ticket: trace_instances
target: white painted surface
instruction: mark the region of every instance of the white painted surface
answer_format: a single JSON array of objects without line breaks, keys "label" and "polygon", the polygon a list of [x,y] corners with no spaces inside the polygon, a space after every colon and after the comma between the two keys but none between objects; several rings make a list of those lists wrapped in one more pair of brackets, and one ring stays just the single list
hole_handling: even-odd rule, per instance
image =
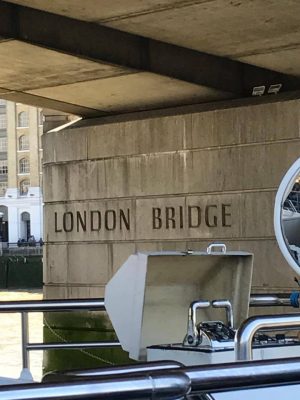
[{"label": "white painted surface", "polygon": [[[146,348],[153,345],[183,341],[186,331],[190,303],[201,298],[211,300],[218,298],[226,298],[232,302],[237,327],[248,315],[249,300],[252,272],[253,255],[245,252],[214,252],[210,254],[203,252],[195,252],[191,255],[181,252],[162,252],[140,253],[131,255],[106,286],[105,295],[105,301],[106,309],[123,349],[129,352],[129,357],[138,360],[146,360]],[[223,311],[210,308],[203,313],[204,320],[210,320]],[[228,275],[228,283],[224,286],[223,281]]]},{"label": "white painted surface", "polygon": [[300,158],[298,158],[292,165],[288,170],[284,176],[279,186],[276,196],[275,200],[274,213],[274,228],[277,241],[281,251],[283,255],[288,263],[294,270],[298,274],[300,274],[300,268],[298,264],[292,256],[286,243],[282,226],[282,208],[283,204],[291,190],[300,171]]},{"label": "white painted surface", "polygon": [[9,237],[8,239],[10,243],[16,243],[20,239],[27,239],[26,234],[26,227],[22,219],[21,214],[27,211],[30,215],[30,223],[31,235],[35,236],[36,241],[43,237],[43,210],[41,189],[38,187],[30,187],[27,196],[18,196],[17,190],[11,189],[7,190],[6,196],[0,199],[0,205],[6,206],[8,209],[8,229]]}]

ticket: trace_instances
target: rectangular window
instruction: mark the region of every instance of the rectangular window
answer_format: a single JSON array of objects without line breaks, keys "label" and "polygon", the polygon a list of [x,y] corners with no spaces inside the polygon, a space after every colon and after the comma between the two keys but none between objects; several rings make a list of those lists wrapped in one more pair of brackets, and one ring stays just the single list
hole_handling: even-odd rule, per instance
[{"label": "rectangular window", "polygon": [[7,150],[7,138],[5,137],[1,137],[0,140],[0,152],[6,152]]},{"label": "rectangular window", "polygon": [[0,197],[4,197],[7,189],[8,184],[6,183],[8,182],[0,182]]},{"label": "rectangular window", "polygon": [[8,173],[8,169],[7,160],[0,160],[0,175],[3,175]]},{"label": "rectangular window", "polygon": [[6,114],[0,114],[0,129],[6,129]]}]

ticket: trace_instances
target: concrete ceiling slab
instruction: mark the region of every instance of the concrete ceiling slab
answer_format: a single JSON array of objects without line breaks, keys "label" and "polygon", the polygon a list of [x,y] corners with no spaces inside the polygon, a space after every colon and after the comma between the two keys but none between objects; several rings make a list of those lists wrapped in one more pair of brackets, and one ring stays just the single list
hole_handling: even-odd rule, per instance
[{"label": "concrete ceiling slab", "polygon": [[254,86],[282,83],[282,91],[288,92],[300,89],[300,0],[248,0],[100,0],[12,0],[0,1],[0,61],[3,68],[0,72],[0,88],[13,91],[8,95],[14,98],[25,97],[28,101],[43,102],[52,101],[64,111],[70,107],[81,109],[81,115],[90,115],[95,112],[122,112],[215,100],[234,96],[238,98],[251,95]]},{"label": "concrete ceiling slab", "polygon": [[236,58],[240,61],[258,66],[275,70],[280,71],[284,73],[300,77],[300,46],[295,46],[295,47],[279,50],[267,52],[263,54],[255,54]]},{"label": "concrete ceiling slab", "polygon": [[28,93],[23,92],[3,90],[0,87],[0,98],[11,101],[27,104],[38,107],[61,111],[66,113],[88,117],[102,116],[107,114],[98,110],[75,104],[71,102],[67,103],[53,99],[40,96],[36,96]]},{"label": "concrete ceiling slab", "polygon": [[112,0],[101,0],[101,4],[98,0],[53,0],[49,1],[41,0],[9,0],[9,2],[57,14],[62,15],[81,20],[93,22],[101,22],[105,20],[112,20],[126,18],[129,16],[135,16],[142,15],[146,13],[156,12],[176,7],[180,8],[188,4],[198,2],[207,2],[207,0],[194,1],[188,0]]},{"label": "concrete ceiling slab", "polygon": [[231,98],[233,94],[218,91],[197,85],[187,83],[177,80],[149,73],[138,73],[130,75],[91,81],[90,82],[78,83],[29,91],[30,94],[49,98],[68,103],[73,102],[78,105],[84,105],[89,108],[101,110],[107,112],[125,112],[135,110],[143,110],[155,108],[163,106],[172,106],[182,104],[192,104],[198,102],[223,98]]},{"label": "concrete ceiling slab", "polygon": [[126,73],[130,70],[98,62],[95,62],[43,48],[19,41],[11,40],[0,43],[0,85],[11,90],[25,91],[31,89],[71,83],[120,75]]},{"label": "concrete ceiling slab", "polygon": [[186,7],[164,10],[159,12],[124,18],[105,23],[109,26],[126,31],[201,51],[232,58],[240,54],[247,55],[289,45],[299,45],[300,33],[300,2],[296,0],[287,0],[283,1],[273,0],[262,1],[258,0],[247,1],[233,0],[214,0],[207,2],[191,2]]},{"label": "concrete ceiling slab", "polygon": [[125,31],[204,52],[233,58],[260,53],[285,46],[299,46],[300,38],[300,0],[268,0],[264,1],[258,0],[245,1],[239,0],[166,0],[162,1],[152,0],[102,0],[100,8],[98,0],[53,0],[49,2],[38,0],[9,0],[10,2],[43,10],[77,19],[94,22]]}]

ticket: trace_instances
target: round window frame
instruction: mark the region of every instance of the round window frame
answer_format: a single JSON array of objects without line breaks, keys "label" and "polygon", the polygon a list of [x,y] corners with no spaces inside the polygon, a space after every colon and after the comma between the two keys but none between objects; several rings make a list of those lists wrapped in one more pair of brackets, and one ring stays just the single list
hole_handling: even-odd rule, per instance
[{"label": "round window frame", "polygon": [[274,228],[276,239],[282,254],[288,263],[296,273],[300,275],[300,266],[292,256],[289,250],[282,227],[282,223],[281,219],[282,215],[282,207],[294,184],[296,179],[300,173],[300,158],[298,158],[291,166],[286,173],[282,179],[280,184],[275,198],[274,213]]}]

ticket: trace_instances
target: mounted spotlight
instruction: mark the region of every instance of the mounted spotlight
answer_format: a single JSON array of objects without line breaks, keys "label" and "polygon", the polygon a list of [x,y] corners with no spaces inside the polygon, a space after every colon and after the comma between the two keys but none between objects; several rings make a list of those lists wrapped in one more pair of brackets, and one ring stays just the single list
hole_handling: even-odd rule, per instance
[{"label": "mounted spotlight", "polygon": [[282,84],[273,84],[272,86],[271,84],[268,90],[268,94],[276,94],[281,90],[282,86]]},{"label": "mounted spotlight", "polygon": [[265,86],[256,86],[258,87],[253,87],[252,94],[252,96],[262,96],[264,94],[265,90]]}]

